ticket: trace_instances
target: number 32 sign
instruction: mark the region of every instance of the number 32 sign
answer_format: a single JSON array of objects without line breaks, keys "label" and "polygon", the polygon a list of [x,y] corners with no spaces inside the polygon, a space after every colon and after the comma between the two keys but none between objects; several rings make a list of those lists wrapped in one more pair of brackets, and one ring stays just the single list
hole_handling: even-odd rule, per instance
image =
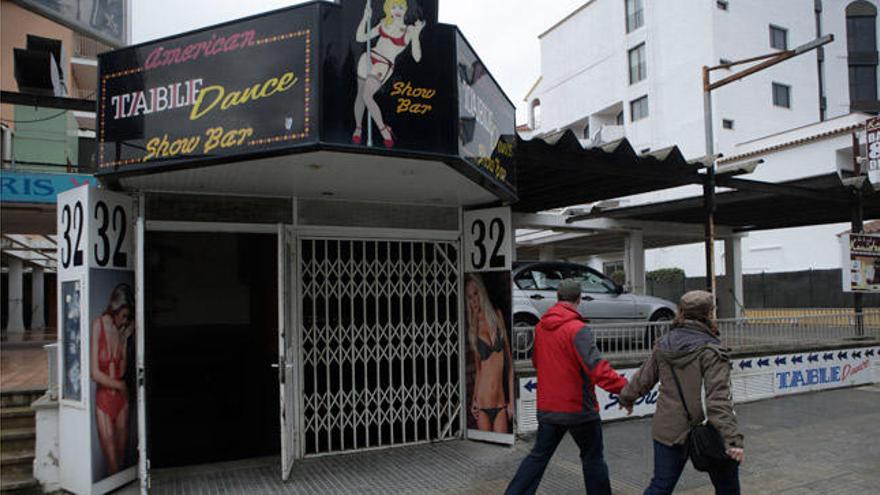
[{"label": "number 32 sign", "polygon": [[511,211],[509,207],[496,208],[468,211],[464,213],[464,238],[465,272],[509,271],[512,267],[512,240]]},{"label": "number 32 sign", "polygon": [[133,205],[130,197],[84,185],[58,195],[57,218],[57,234],[59,271],[63,271],[88,268],[132,269],[132,217]]}]

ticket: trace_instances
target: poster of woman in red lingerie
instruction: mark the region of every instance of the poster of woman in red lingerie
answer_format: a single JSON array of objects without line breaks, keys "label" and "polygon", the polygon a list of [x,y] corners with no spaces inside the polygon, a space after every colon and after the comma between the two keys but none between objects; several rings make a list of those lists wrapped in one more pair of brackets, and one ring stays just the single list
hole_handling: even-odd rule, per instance
[{"label": "poster of woman in red lingerie", "polygon": [[365,109],[369,112],[367,127],[371,116],[379,130],[385,147],[391,149],[394,145],[394,132],[383,118],[382,110],[375,99],[375,95],[389,79],[394,71],[396,59],[410,46],[412,59],[419,64],[422,57],[422,50],[420,36],[425,24],[425,20],[419,19],[410,24],[406,24],[406,15],[413,0],[384,0],[383,7],[384,16],[379,20],[378,24],[372,25],[372,0],[366,0],[363,17],[357,28],[355,41],[365,44],[366,48],[358,60],[357,67],[358,88],[354,106],[355,127],[351,139],[355,145],[364,142],[366,131],[364,120]]},{"label": "poster of woman in red lingerie", "polygon": [[135,308],[131,272],[111,270],[94,270],[91,282],[93,291],[98,294],[90,300],[99,302],[91,308],[90,375],[93,382],[93,444],[100,448],[93,448],[93,478],[95,482],[117,473],[136,463],[136,429],[134,421],[134,405],[133,354],[135,323]]}]

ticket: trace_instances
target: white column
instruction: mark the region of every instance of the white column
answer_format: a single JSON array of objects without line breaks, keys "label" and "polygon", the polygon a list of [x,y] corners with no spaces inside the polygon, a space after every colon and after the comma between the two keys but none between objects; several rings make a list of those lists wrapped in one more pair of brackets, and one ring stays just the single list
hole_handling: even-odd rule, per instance
[{"label": "white column", "polygon": [[44,268],[40,267],[34,267],[32,274],[32,306],[31,311],[32,317],[30,329],[43,329],[45,326],[44,309],[45,311],[44,290]]},{"label": "white column", "polygon": [[742,317],[744,301],[743,290],[742,255],[742,238],[739,236],[724,238],[725,254],[724,260],[725,264],[725,274],[726,282],[724,292],[719,294],[720,303],[719,310],[723,307],[726,311],[718,315],[722,317]]},{"label": "white column", "polygon": [[8,310],[7,337],[9,341],[18,340],[22,340],[25,329],[23,319],[23,264],[22,260],[10,256],[8,264],[9,271],[8,276]]},{"label": "white column", "polygon": [[539,246],[539,261],[555,261],[555,247],[551,244],[547,244]]},{"label": "white column", "polygon": [[644,246],[644,234],[640,231],[628,232],[625,242],[625,249],[624,262],[627,281],[631,288],[633,294],[644,295],[646,291],[645,257]]}]

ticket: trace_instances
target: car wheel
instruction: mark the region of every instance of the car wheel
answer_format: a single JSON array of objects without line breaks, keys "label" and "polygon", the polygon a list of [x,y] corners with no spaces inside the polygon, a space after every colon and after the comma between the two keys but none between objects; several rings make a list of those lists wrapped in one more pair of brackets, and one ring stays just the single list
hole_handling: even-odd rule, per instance
[{"label": "car wheel", "polygon": [[662,325],[655,325],[658,323],[671,322],[674,320],[675,316],[673,312],[667,309],[662,309],[655,312],[651,317],[649,321],[656,324],[647,327],[646,329],[644,341],[646,350],[652,349],[657,338],[659,338],[664,332],[668,330],[668,326]]}]

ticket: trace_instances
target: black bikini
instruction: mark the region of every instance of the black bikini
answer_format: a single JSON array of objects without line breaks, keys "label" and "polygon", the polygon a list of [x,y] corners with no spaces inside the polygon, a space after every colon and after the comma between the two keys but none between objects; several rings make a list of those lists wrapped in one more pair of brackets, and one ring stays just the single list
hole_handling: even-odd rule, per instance
[{"label": "black bikini", "polygon": [[496,332],[493,345],[488,344],[482,339],[478,337],[477,340],[477,348],[481,361],[485,361],[491,357],[493,353],[499,352],[503,352],[504,348],[503,343],[503,336],[500,327],[496,327]]},{"label": "black bikini", "polygon": [[[488,344],[482,339],[478,337],[477,340],[477,348],[481,361],[485,361],[491,357],[495,352],[504,352],[503,334],[500,327],[496,327],[496,331],[494,339],[494,344]],[[504,408],[481,408],[480,410],[486,413],[491,424],[494,424],[496,417]]]}]

